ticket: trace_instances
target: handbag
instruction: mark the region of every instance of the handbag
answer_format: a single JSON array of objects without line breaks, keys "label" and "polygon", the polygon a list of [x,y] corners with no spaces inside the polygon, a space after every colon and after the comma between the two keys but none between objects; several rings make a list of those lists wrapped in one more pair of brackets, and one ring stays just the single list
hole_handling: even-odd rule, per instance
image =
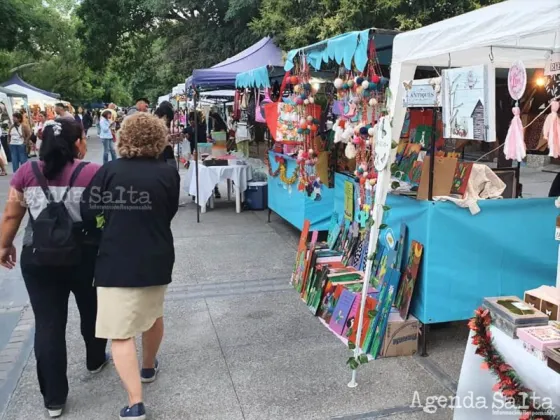
[{"label": "handbag", "polygon": [[257,94],[257,98],[255,112],[255,121],[259,123],[266,123],[265,113],[264,108],[266,104],[271,103],[272,103],[268,89],[265,89],[264,98],[261,102],[260,98],[260,94]]}]

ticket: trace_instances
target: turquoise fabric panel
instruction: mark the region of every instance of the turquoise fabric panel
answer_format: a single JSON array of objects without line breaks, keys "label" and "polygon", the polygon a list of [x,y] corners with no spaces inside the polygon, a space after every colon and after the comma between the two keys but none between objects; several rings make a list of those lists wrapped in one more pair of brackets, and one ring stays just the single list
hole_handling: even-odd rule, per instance
[{"label": "turquoise fabric panel", "polygon": [[367,62],[367,47],[370,29],[361,31],[348,32],[307,47],[291,50],[288,54],[284,69],[288,71],[292,70],[294,66],[294,59],[301,51],[307,54],[309,64],[317,70],[320,70],[322,63],[327,63],[331,60],[336,61],[339,65],[344,64],[346,68],[350,68],[353,60],[357,67],[362,72]]},{"label": "turquoise fabric panel", "polygon": [[[416,240],[425,245],[420,279],[416,286],[410,312],[425,324],[464,320],[470,318],[485,297],[512,295],[523,297],[524,292],[544,284],[555,285],[556,277],[558,243],[554,239],[554,232],[558,210],[554,207],[554,198],[529,199],[485,200],[479,201],[481,212],[473,217],[468,210],[447,202],[418,201],[412,198],[389,195],[386,204],[391,207],[384,220],[398,239],[401,224],[406,223],[408,230],[406,249],[407,255],[411,240]],[[352,178],[336,173],[334,210],[341,216],[344,209],[344,181]],[[357,185],[354,194],[357,201]]]},{"label": "turquoise fabric panel", "polygon": [[248,71],[237,74],[236,79],[236,88],[271,88],[268,70],[267,66],[263,66]]},{"label": "turquoise fabric panel", "polygon": [[[287,186],[280,180],[279,176],[275,178],[268,176],[268,207],[278,215],[301,231],[305,219],[309,219],[311,223],[311,230],[325,231],[329,229],[330,221],[334,203],[334,189],[329,189],[324,185],[321,190],[321,201],[315,201],[309,198],[305,192],[298,191],[297,187],[298,183],[294,183],[291,187],[291,193]],[[286,159],[287,165],[287,177],[291,176],[296,166],[296,160],[286,155],[281,155]],[[277,169],[278,165],[275,160],[276,153],[269,151],[269,159],[273,172]]]},{"label": "turquoise fabric panel", "polygon": [[367,53],[368,55],[369,30],[365,30],[359,33],[359,39],[356,51],[354,55],[354,62],[356,67],[359,71],[363,71],[367,64],[368,58]]}]

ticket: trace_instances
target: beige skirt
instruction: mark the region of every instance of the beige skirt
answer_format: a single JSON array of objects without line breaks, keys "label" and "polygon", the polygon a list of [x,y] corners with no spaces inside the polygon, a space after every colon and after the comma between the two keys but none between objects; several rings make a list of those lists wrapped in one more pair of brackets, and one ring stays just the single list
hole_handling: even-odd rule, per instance
[{"label": "beige skirt", "polygon": [[97,294],[98,304],[96,326],[96,337],[107,339],[126,339],[134,337],[150,329],[158,318],[163,316],[164,299],[167,286],[160,286],[137,288],[115,288],[97,287]]}]

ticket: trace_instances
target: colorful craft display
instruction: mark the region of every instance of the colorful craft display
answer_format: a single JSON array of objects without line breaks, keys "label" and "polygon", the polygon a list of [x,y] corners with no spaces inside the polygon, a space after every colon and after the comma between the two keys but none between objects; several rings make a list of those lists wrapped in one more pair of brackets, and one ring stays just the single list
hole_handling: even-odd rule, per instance
[{"label": "colorful craft display", "polygon": [[491,332],[489,328],[493,320],[489,310],[484,308],[480,308],[475,311],[475,316],[468,323],[469,327],[473,332],[472,342],[476,347],[476,354],[484,358],[480,368],[490,371],[496,376],[498,381],[493,388],[495,392],[500,391],[504,397],[508,398],[513,401],[521,412],[520,420],[534,420],[539,419],[546,420],[550,420],[554,418],[553,414],[548,415],[542,411],[539,407],[535,407],[534,402],[537,399],[527,399],[527,395],[535,395],[532,391],[524,385],[521,379],[503,357],[494,345]]}]

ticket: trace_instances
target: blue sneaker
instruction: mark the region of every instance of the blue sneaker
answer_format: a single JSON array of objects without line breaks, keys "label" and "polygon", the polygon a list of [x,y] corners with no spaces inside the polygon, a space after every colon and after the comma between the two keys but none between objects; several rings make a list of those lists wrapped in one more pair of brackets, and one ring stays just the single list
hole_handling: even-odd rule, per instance
[{"label": "blue sneaker", "polygon": [[131,407],[126,407],[121,410],[120,415],[121,420],[146,420],[146,412],[145,407],[143,403],[138,403]]},{"label": "blue sneaker", "polygon": [[155,361],[155,368],[141,369],[141,382],[144,383],[152,383],[157,379],[157,375],[159,371],[159,363],[157,359]]}]

